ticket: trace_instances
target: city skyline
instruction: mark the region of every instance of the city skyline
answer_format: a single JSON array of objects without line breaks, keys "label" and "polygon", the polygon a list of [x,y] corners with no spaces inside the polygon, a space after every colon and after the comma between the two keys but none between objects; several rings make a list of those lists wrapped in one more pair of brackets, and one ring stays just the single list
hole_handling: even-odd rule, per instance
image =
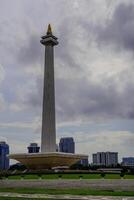
[{"label": "city skyline", "polygon": [[[1,34],[0,43],[0,69],[1,73],[0,78],[1,89],[0,96],[0,140],[6,140],[11,147],[11,152],[24,152],[30,142],[38,142],[40,146],[41,120],[41,116],[43,77],[43,49],[39,43],[40,34],[41,36],[47,28],[48,23],[52,24],[54,34],[59,38],[60,43],[56,51],[56,63],[55,67],[56,79],[56,106],[57,134],[58,140],[61,136],[66,137],[73,136],[76,142],[76,152],[86,153],[91,156],[93,152],[100,151],[111,151],[114,145],[114,151],[119,152],[120,158],[128,156],[133,156],[134,148],[134,117],[133,96],[134,92],[133,69],[133,44],[134,40],[133,36],[134,10],[134,6],[133,1],[102,1],[76,1],[67,2],[63,0],[57,0],[53,3],[47,0],[38,2],[34,1],[18,1],[14,0],[11,2],[7,1],[1,1],[1,9],[0,30]],[[44,10],[49,11],[44,14]],[[61,18],[62,13],[65,17]],[[110,33],[115,30],[113,35]]]}]

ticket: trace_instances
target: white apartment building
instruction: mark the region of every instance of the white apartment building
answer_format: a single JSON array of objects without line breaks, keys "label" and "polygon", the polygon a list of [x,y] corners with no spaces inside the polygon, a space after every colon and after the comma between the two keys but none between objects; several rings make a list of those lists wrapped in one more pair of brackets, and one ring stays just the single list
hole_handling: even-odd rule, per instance
[{"label": "white apartment building", "polygon": [[118,152],[98,152],[92,155],[93,164],[95,165],[108,166],[116,166],[118,163]]}]

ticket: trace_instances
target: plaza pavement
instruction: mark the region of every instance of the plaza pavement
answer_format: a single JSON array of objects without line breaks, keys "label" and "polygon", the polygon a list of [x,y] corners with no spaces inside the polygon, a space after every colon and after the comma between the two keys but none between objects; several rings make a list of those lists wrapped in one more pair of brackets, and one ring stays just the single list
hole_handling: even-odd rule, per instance
[{"label": "plaza pavement", "polygon": [[42,199],[40,198],[45,199],[57,199],[61,200],[59,199],[66,200],[64,199],[75,200],[134,200],[134,197],[119,197],[103,196],[88,196],[72,195],[55,195],[39,194],[24,194],[10,193],[4,192],[6,193],[0,193],[0,197],[9,197],[28,198],[26,199],[30,198],[34,198],[37,199],[35,198],[39,199],[38,198]]},{"label": "plaza pavement", "polygon": [[119,191],[117,190],[124,191],[134,191],[134,180],[122,179],[113,180],[107,179],[109,180],[104,179],[100,179],[76,180],[54,179],[56,180],[46,180],[42,179],[44,180],[0,180],[0,188],[19,188],[17,187],[26,188],[54,188],[59,189],[72,188],[70,189],[77,188],[86,188],[104,190],[108,190]]}]

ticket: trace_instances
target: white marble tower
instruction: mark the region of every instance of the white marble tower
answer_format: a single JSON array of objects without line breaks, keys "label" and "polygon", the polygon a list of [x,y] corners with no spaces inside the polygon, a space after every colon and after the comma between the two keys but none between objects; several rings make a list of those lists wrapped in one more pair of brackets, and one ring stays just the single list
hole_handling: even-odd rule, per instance
[{"label": "white marble tower", "polygon": [[41,147],[41,152],[55,152],[56,150],[56,136],[55,117],[55,93],[54,74],[54,46],[58,44],[57,38],[52,34],[52,32],[50,24],[49,23],[48,28],[46,35],[41,37],[42,38],[40,42],[44,45],[45,45],[45,62],[44,79],[43,98],[43,103],[42,122],[42,128]]}]

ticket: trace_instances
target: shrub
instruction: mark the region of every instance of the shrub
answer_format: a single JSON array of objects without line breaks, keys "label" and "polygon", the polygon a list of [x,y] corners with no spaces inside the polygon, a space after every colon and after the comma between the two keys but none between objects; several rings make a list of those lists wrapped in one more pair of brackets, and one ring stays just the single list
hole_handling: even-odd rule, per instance
[{"label": "shrub", "polygon": [[101,173],[101,177],[104,178],[105,177],[105,173]]},{"label": "shrub", "polygon": [[41,178],[42,178],[42,174],[38,174],[38,177]]},{"label": "shrub", "polygon": [[122,177],[123,178],[125,174],[122,172],[121,171],[120,177]]}]

